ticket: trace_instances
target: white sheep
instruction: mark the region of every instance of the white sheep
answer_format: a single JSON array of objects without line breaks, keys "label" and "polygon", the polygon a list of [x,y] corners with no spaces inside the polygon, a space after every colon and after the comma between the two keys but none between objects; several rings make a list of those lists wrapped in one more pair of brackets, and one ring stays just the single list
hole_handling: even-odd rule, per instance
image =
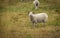
[{"label": "white sheep", "polygon": [[34,0],[33,3],[36,10],[39,6],[40,2],[38,0]]},{"label": "white sheep", "polygon": [[33,14],[33,12],[29,12],[29,16],[31,21],[33,24],[34,25],[37,23],[42,23],[40,22],[45,23],[46,23],[48,19],[48,15],[45,13]]}]

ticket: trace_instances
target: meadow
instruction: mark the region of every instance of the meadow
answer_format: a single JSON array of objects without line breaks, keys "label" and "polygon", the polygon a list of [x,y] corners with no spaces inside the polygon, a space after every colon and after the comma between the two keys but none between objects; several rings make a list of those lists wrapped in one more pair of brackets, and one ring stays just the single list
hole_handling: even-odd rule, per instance
[{"label": "meadow", "polygon": [[[26,1],[20,1],[15,3],[13,2],[13,3],[9,3],[8,5],[7,3],[3,3],[3,4],[1,4],[2,2],[0,2],[0,38],[60,38],[60,3],[59,3],[59,0],[58,1],[53,2],[54,0],[52,1],[51,0],[45,1],[45,2],[41,0],[39,0],[41,3],[39,9],[36,10],[36,9],[34,9],[33,3],[32,4],[33,0],[29,1],[26,0]],[[42,23],[38,23],[37,26],[34,28],[30,20],[29,20],[29,15],[28,14],[29,11],[33,11],[35,14],[44,12],[48,14],[48,20],[45,26]],[[13,4],[14,3],[14,4]]]}]

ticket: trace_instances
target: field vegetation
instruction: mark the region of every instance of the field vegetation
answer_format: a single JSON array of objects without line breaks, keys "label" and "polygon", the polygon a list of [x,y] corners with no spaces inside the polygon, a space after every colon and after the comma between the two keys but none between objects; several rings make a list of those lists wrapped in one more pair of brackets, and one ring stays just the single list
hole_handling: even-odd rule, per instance
[{"label": "field vegetation", "polygon": [[[41,4],[40,5],[39,9],[35,10],[37,9],[34,9],[33,2],[33,0],[26,0],[22,1],[18,0],[0,0],[0,38],[60,38],[60,0],[39,0]],[[36,13],[40,13],[44,12],[48,14],[49,18],[48,16],[48,20],[45,26],[44,27],[43,23],[38,23],[36,27],[34,28],[30,20],[29,19],[28,11],[33,11],[36,15]]]}]

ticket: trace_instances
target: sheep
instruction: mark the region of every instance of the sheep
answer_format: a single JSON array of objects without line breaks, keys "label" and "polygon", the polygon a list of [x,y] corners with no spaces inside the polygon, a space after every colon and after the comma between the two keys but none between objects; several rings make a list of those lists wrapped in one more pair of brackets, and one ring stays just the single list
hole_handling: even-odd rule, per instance
[{"label": "sheep", "polygon": [[34,25],[38,24],[36,23],[42,23],[40,22],[45,23],[46,23],[48,19],[48,15],[45,13],[33,14],[33,12],[29,12],[29,16],[31,21],[33,24]]},{"label": "sheep", "polygon": [[33,3],[36,10],[39,6],[40,2],[38,0],[34,0]]}]

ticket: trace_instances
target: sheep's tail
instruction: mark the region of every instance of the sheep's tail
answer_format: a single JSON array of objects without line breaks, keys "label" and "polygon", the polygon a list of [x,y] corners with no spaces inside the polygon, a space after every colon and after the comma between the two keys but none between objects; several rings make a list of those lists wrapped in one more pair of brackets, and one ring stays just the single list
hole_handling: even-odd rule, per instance
[{"label": "sheep's tail", "polygon": [[36,6],[38,6],[38,3],[36,3]]}]

